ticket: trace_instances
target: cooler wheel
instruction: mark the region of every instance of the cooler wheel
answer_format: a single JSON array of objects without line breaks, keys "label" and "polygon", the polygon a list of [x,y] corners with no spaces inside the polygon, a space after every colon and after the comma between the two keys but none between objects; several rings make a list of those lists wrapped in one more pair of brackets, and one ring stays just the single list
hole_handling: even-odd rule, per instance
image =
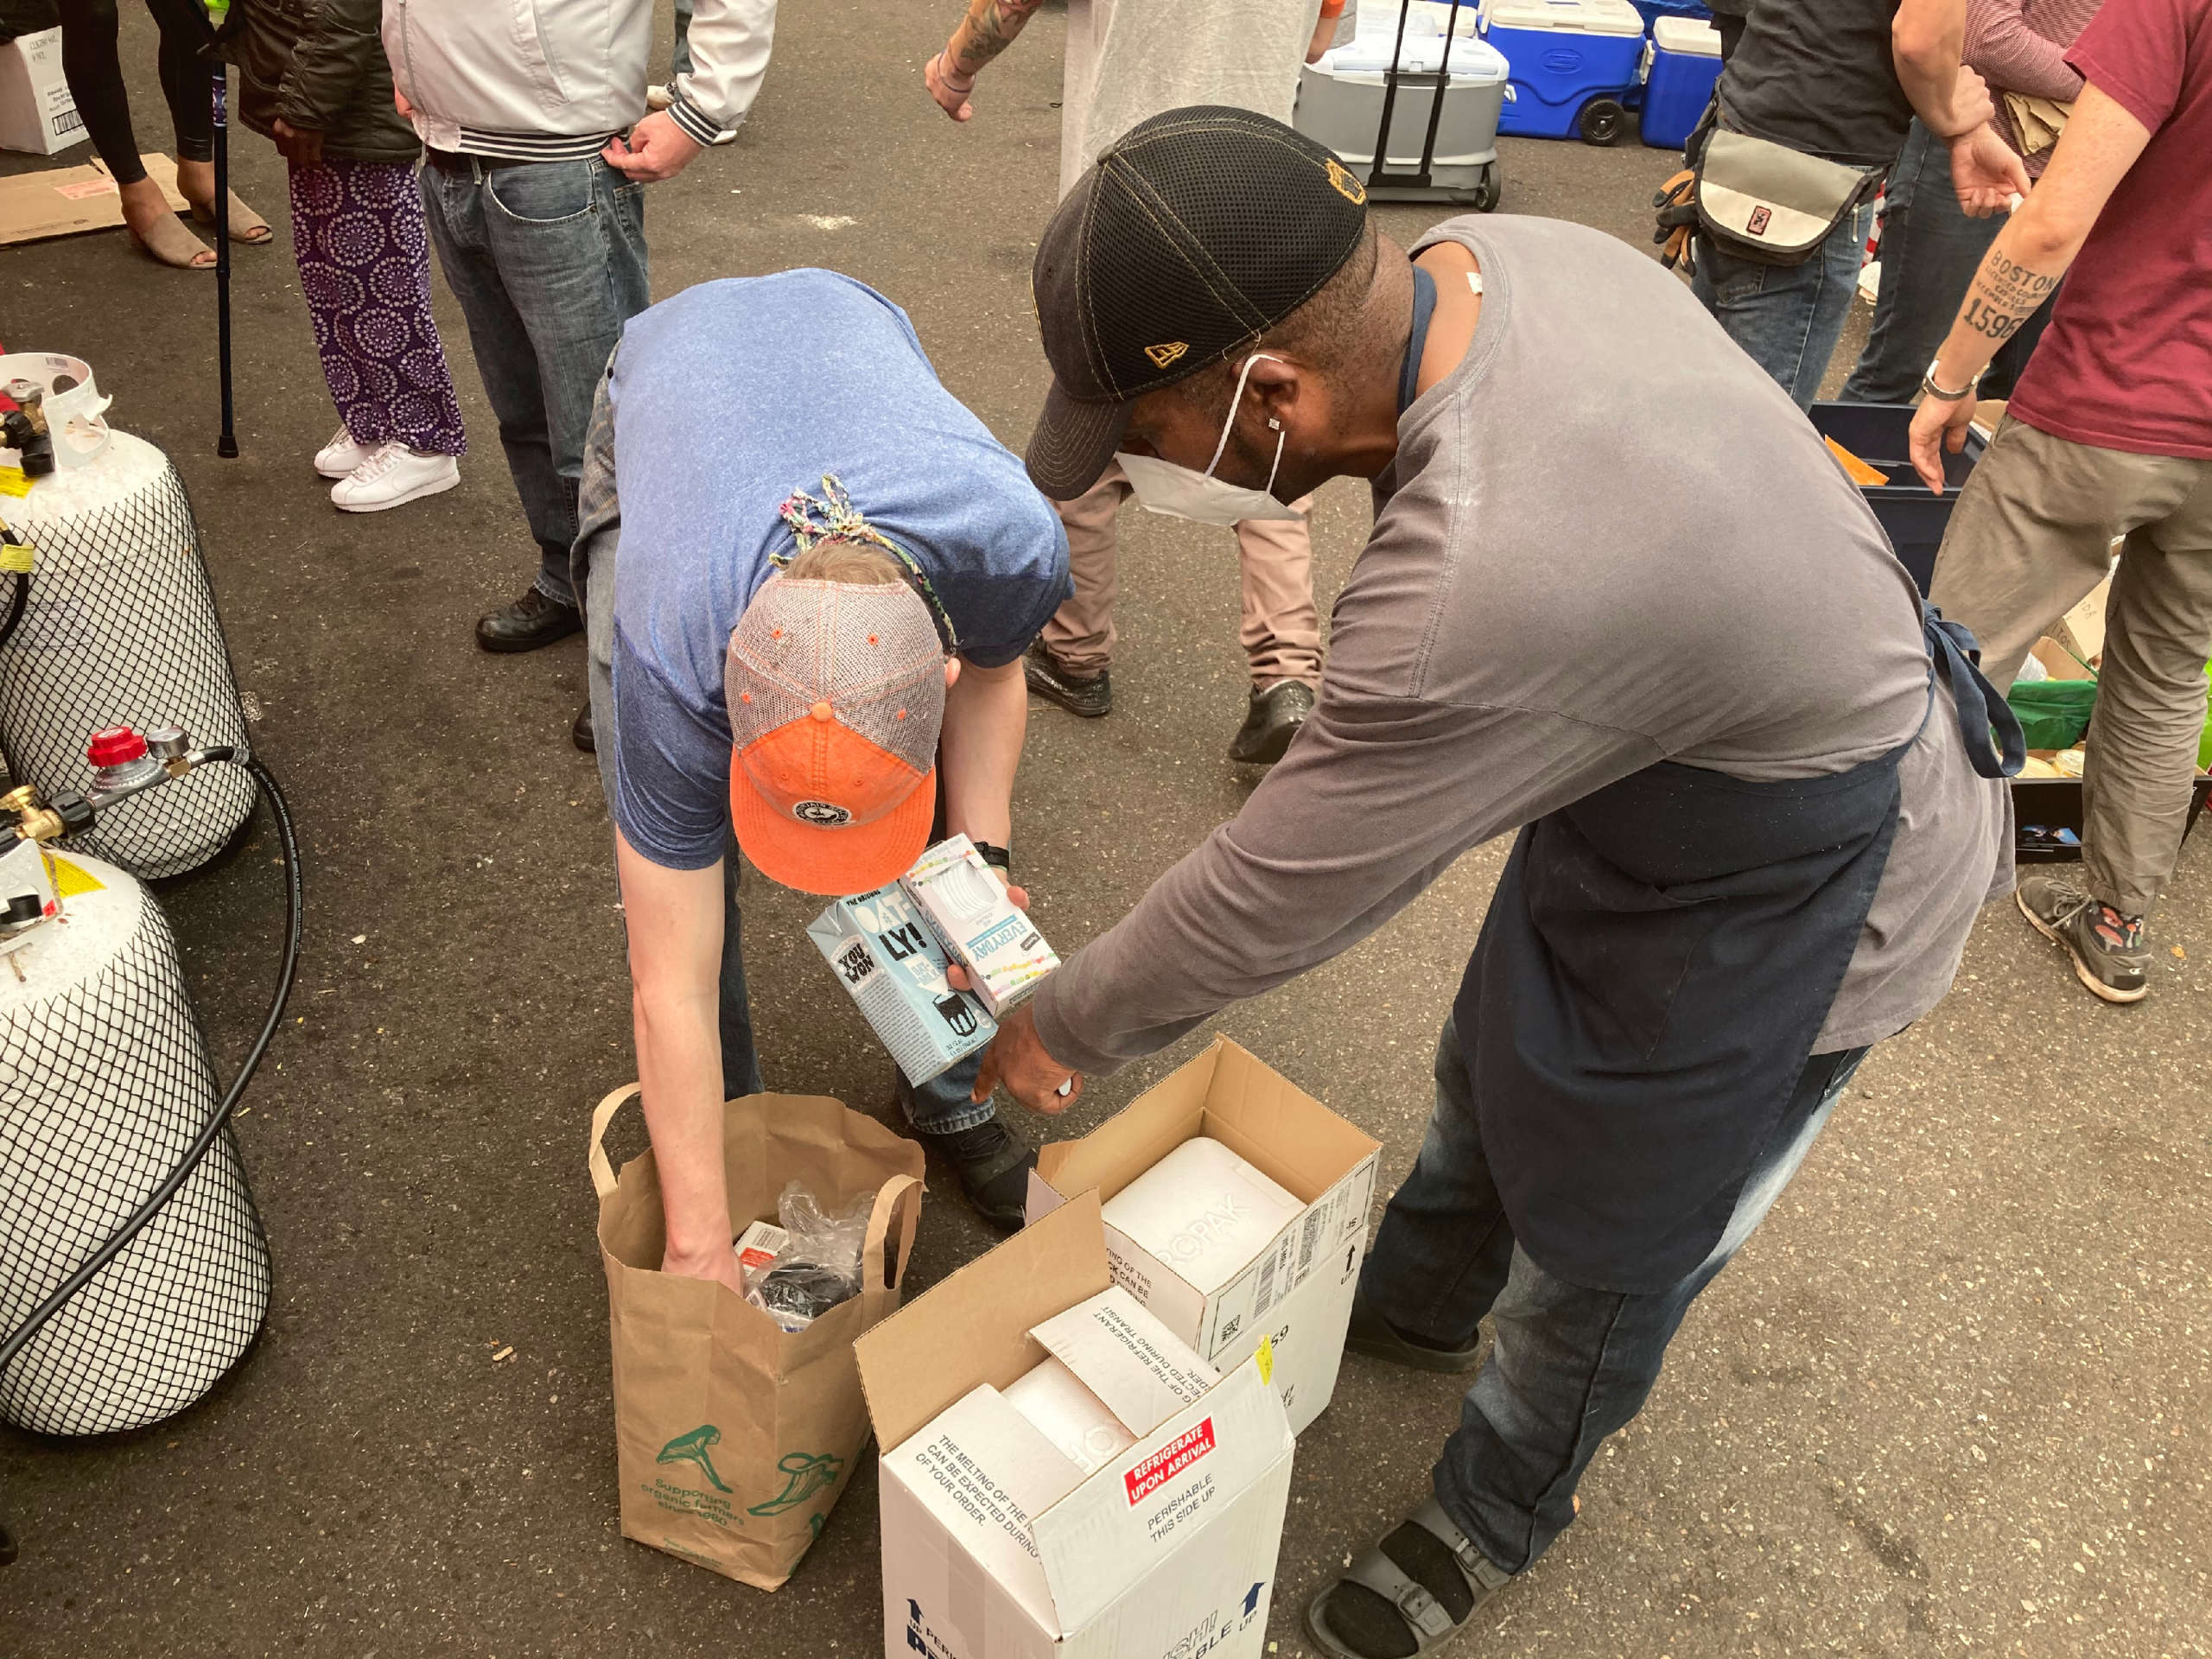
[{"label": "cooler wheel", "polygon": [[1580,114],[1578,125],[1580,137],[1585,143],[1597,146],[1611,146],[1618,143],[1623,132],[1626,111],[1620,103],[1610,98],[1598,98],[1584,105]]}]

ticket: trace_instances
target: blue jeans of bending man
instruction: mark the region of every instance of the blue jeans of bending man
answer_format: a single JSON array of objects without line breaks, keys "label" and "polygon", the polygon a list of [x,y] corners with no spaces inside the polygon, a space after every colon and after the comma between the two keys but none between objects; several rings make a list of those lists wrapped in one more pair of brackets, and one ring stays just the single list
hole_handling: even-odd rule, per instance
[{"label": "blue jeans of bending man", "polygon": [[1848,315],[1872,222],[1872,207],[1867,202],[1848,212],[1808,261],[1793,266],[1767,264],[1726,253],[1700,235],[1692,289],[1733,340],[1806,410],[1815,401]]},{"label": "blue jeans of bending man", "polygon": [[[1889,179],[1879,251],[1881,280],[1868,340],[1840,397],[1846,402],[1905,405],[1917,399],[1922,376],[1942,346],[1981,261],[2006,221],[2004,214],[1974,219],[1960,206],[1951,176],[1948,149],[1916,118]],[[1980,396],[2008,398],[2050,315],[2055,291],[2030,319],[1999,346],[1981,384]]]},{"label": "blue jeans of bending man", "polygon": [[[584,598],[590,703],[603,793],[610,804],[615,799],[613,768],[617,728],[611,700],[615,584],[620,533],[620,497],[614,467],[613,424],[604,389],[607,357],[603,353],[584,443],[579,498],[579,525],[572,569],[564,565],[563,579]],[[764,1091],[742,958],[739,848],[732,835],[723,854],[724,929],[717,992],[725,1099]],[[996,1114],[993,1103],[973,1103],[969,1096],[982,1059],[980,1052],[926,1083],[913,1086],[893,1069],[896,1097],[913,1131],[944,1135],[986,1122]],[[799,972],[820,972],[826,990],[831,972],[809,944]]]},{"label": "blue jeans of bending man", "polygon": [[1492,1318],[1496,1340],[1465,1398],[1461,1421],[1433,1471],[1438,1501],[1470,1540],[1497,1567],[1516,1573],[1529,1567],[1573,1520],[1574,1490],[1605,1439],[1636,1417],[1658,1376],[1665,1351],[1689,1306],[1751,1234],[1797,1170],[1866,1051],[1858,1049],[1811,1057],[1768,1142],[1756,1157],[1729,1224],[1705,1262],[1663,1294],[1633,1294],[1585,1289],[1548,1274],[1517,1245],[1490,1172],[1462,1050],[1453,1025],[1447,1020],[1435,1055],[1437,1103],[1414,1168],[1390,1202],[1362,1276],[1362,1294],[1402,1333],[1448,1349],[1470,1345],[1484,1315]]},{"label": "blue jeans of bending man", "polygon": [[650,303],[642,186],[597,159],[497,165],[464,156],[456,163],[427,160],[419,175],[429,233],[448,285],[460,305],[516,487],[542,559],[533,585],[548,598],[569,606],[578,602],[569,568],[578,527],[578,488],[594,390],[625,323]]}]

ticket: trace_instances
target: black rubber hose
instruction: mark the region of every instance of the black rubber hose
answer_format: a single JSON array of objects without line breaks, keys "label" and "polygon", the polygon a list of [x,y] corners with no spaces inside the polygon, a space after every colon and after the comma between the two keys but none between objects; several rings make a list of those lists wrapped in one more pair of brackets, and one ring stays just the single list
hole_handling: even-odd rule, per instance
[{"label": "black rubber hose", "polygon": [[286,922],[283,954],[276,985],[266,1017],[232,1085],[170,1173],[105,1243],[0,1344],[0,1370],[3,1370],[49,1319],[61,1310],[166,1206],[220,1135],[278,1029],[296,979],[302,938],[303,887],[296,830],[280,786],[257,760],[217,747],[206,752],[203,763],[226,762],[244,767],[254,779],[274,817],[279,838],[285,880]]},{"label": "black rubber hose", "polygon": [[5,617],[0,619],[0,646],[4,646],[12,637],[25,611],[31,578],[28,571],[17,573],[13,594]]}]

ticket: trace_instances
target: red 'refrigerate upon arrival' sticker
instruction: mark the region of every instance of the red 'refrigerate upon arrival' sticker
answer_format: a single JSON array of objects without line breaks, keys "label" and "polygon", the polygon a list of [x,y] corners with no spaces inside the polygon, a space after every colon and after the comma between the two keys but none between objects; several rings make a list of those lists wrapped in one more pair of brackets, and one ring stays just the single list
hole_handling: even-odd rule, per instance
[{"label": "red 'refrigerate upon arrival' sticker", "polygon": [[1123,1474],[1128,1503],[1132,1508],[1160,1486],[1179,1476],[1215,1447],[1214,1421],[1209,1416]]}]

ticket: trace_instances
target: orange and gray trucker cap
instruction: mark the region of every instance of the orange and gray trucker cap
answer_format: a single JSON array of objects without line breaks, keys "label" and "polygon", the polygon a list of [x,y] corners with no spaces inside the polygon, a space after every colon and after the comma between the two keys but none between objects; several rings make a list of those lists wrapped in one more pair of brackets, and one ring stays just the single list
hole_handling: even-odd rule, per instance
[{"label": "orange and gray trucker cap", "polygon": [[741,849],[762,873],[779,884],[816,894],[842,897],[881,887],[907,872],[925,847],[935,810],[935,756],[944,712],[945,652],[928,606],[908,583],[861,584],[775,575],[760,588],[732,634],[726,659],[725,689],[734,740],[731,815]]}]

